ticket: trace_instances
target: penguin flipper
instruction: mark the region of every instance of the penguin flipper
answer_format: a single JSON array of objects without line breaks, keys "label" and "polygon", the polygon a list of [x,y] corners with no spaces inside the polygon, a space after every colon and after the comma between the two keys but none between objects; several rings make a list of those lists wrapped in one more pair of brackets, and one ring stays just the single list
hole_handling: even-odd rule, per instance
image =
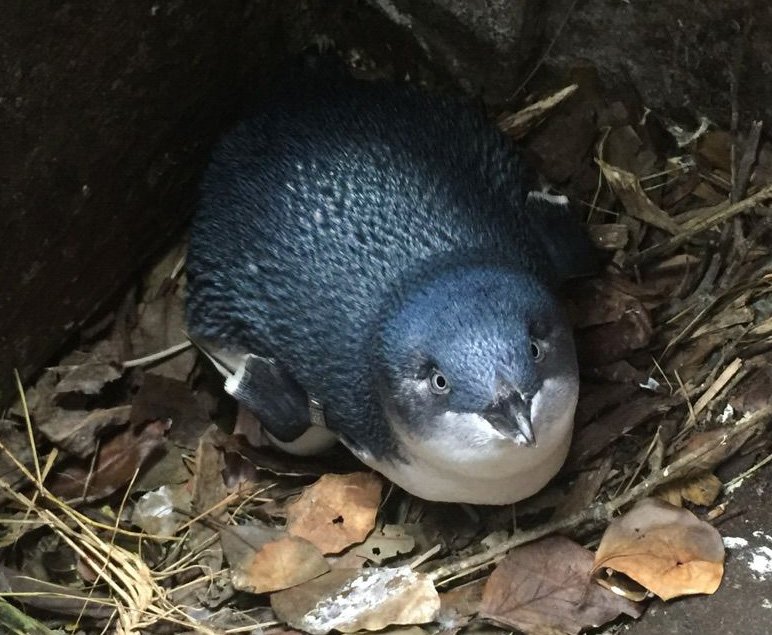
[{"label": "penguin flipper", "polygon": [[255,415],[272,440],[292,451],[292,444],[300,439],[314,426],[324,427],[324,419],[321,405],[312,399],[288,371],[274,358],[245,353],[222,350],[195,340],[196,345],[213,364],[225,379],[225,390]]},{"label": "penguin flipper", "polygon": [[565,196],[554,195],[538,191],[530,191],[525,202],[525,209],[542,244],[547,251],[559,280],[563,282],[570,279],[595,275],[600,269],[600,263],[597,251],[588,236],[585,227],[578,221]]}]

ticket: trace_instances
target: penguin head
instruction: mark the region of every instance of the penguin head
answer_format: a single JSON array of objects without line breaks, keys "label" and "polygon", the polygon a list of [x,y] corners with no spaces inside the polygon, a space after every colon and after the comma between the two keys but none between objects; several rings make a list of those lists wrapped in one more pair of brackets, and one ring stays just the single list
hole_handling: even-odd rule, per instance
[{"label": "penguin head", "polygon": [[378,387],[382,410],[394,433],[425,460],[447,462],[451,471],[468,472],[472,477],[504,456],[504,464],[513,449],[532,450],[535,463],[541,455],[550,455],[567,450],[578,391],[578,373],[571,328],[553,293],[534,276],[519,271],[493,267],[464,267],[446,272],[409,293],[383,326],[378,354]]}]

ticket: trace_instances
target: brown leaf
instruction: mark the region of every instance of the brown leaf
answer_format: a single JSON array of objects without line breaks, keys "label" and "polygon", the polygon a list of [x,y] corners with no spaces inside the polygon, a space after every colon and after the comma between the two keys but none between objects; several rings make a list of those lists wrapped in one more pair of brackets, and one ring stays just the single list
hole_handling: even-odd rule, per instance
[{"label": "brown leaf", "polygon": [[96,446],[96,440],[107,430],[124,426],[128,423],[131,409],[129,406],[119,406],[114,408],[104,409],[97,409],[90,412],[57,410],[55,415],[51,418],[38,424],[38,429],[53,443],[76,457],[85,458],[93,454]]},{"label": "brown leaf", "polygon": [[397,556],[410,553],[415,548],[415,538],[407,533],[404,528],[398,525],[385,525],[382,529],[371,534],[366,541],[356,548],[355,553],[379,565],[388,560]]},{"label": "brown leaf", "polygon": [[610,473],[613,462],[610,456],[599,459],[592,463],[585,466],[583,470],[579,472],[575,481],[571,486],[567,495],[556,508],[554,518],[565,518],[581,511],[591,504]]},{"label": "brown leaf", "polygon": [[595,557],[593,575],[600,579],[609,571],[622,573],[665,600],[687,594],[712,593],[718,589],[723,573],[724,548],[721,537],[717,530],[688,511],[656,499],[649,498],[641,501],[625,515],[612,521],[602,539]]},{"label": "brown leaf", "polygon": [[591,579],[592,553],[564,537],[554,536],[513,549],[491,575],[485,588],[479,615],[505,627],[518,629],[527,634],[559,633],[576,634],[588,627],[598,626],[616,618],[621,612],[637,618],[643,612],[639,606],[595,584]]},{"label": "brown leaf", "polygon": [[[130,335],[133,358],[138,358],[157,353],[185,342],[185,334],[184,302],[180,293],[171,293],[156,297],[140,304],[138,308],[138,324]],[[193,347],[157,362],[152,368],[154,373],[182,381],[186,380],[194,367],[197,355]]]},{"label": "brown leaf", "polygon": [[110,605],[110,598],[94,589],[82,590],[69,586],[56,584],[31,577],[28,572],[23,572],[0,564],[0,593],[12,595],[16,593],[25,598],[25,605],[29,607],[36,607],[47,612],[61,615],[87,617],[106,620],[111,619],[114,614],[115,608]]},{"label": "brown leaf", "polygon": [[763,366],[754,372],[738,385],[734,395],[731,397],[730,402],[736,412],[745,413],[752,412],[760,409],[768,404],[772,390],[772,357],[770,357]]},{"label": "brown leaf", "polygon": [[[29,466],[33,464],[33,453],[31,449],[27,432],[19,425],[12,421],[0,417],[0,440],[6,451],[0,451],[0,477],[6,485],[12,487],[16,484],[26,479],[10,458],[9,454],[14,457],[20,462]],[[5,499],[5,492],[1,492],[1,500]]]},{"label": "brown leaf", "polygon": [[143,426],[132,426],[102,443],[91,471],[91,460],[80,461],[53,475],[47,482],[49,489],[58,496],[66,499],[83,497],[85,501],[93,501],[110,495],[131,481],[137,471],[152,452],[161,447],[168,428],[167,422],[155,421]]},{"label": "brown leaf", "polygon": [[193,450],[197,448],[199,440],[210,425],[210,420],[206,411],[197,400],[185,382],[153,373],[144,373],[142,385],[132,400],[131,409],[131,421],[138,424],[148,420],[163,419],[171,419],[172,425],[169,436],[172,441],[181,446]]},{"label": "brown leaf", "polygon": [[397,568],[371,568],[355,571],[342,569],[333,571],[297,587],[271,595],[271,605],[279,619],[298,629],[314,635],[324,635],[332,630],[349,633],[361,630],[379,630],[391,625],[423,624],[435,620],[440,608],[439,597],[430,579],[425,574],[417,573],[405,566]]},{"label": "brown leaf", "polygon": [[224,553],[230,564],[231,572],[231,581],[235,589],[252,593],[260,593],[271,592],[289,588],[313,579],[329,571],[329,566],[319,551],[308,541],[275,529],[253,525],[244,525],[224,528],[220,533]]},{"label": "brown leaf", "polygon": [[479,579],[440,594],[441,607],[438,621],[442,623],[446,628],[465,625],[469,618],[479,612],[484,590],[487,579]]},{"label": "brown leaf", "polygon": [[580,467],[585,465],[588,460],[598,454],[611,443],[620,437],[628,433],[639,425],[658,415],[666,413],[683,398],[679,395],[664,397],[643,393],[636,399],[631,398],[627,403],[623,403],[612,410],[602,415],[596,420],[580,429],[574,437],[568,460],[571,466]]},{"label": "brown leaf", "polygon": [[325,555],[338,553],[353,544],[362,542],[373,529],[380,500],[382,485],[381,479],[374,473],[359,472],[345,475],[326,474],[315,483],[305,489],[301,496],[287,507],[288,529],[289,533],[304,538],[319,548]]},{"label": "brown leaf", "polygon": [[122,376],[122,372],[112,364],[90,360],[89,360],[68,370],[54,388],[55,393],[59,394],[78,393],[89,395],[96,395],[100,393],[106,384],[113,382]]},{"label": "brown leaf", "polygon": [[694,504],[704,506],[712,505],[716,501],[721,491],[722,483],[714,474],[706,474],[702,476],[693,478],[685,482],[681,483],[681,496],[686,500]]},{"label": "brown leaf", "polygon": [[[215,428],[201,438],[197,449],[192,488],[193,492],[193,510],[195,515],[207,515],[211,521],[224,522],[227,515],[226,507],[222,503],[227,496],[227,492],[223,479],[223,456],[212,440],[217,433]],[[216,532],[205,522],[196,522],[191,528],[191,551],[195,550],[209,544]],[[219,570],[222,566],[223,556],[221,544],[208,546],[200,563],[211,570]]]}]

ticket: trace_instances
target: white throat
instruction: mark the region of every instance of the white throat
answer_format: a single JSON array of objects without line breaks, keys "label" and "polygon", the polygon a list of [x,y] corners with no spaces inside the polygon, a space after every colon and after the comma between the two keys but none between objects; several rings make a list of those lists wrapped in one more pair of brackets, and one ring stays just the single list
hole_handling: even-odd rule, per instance
[{"label": "white throat", "polygon": [[568,453],[578,392],[576,379],[559,378],[546,381],[532,404],[532,417],[537,445],[529,446],[519,444],[496,430],[480,415],[465,413],[446,413],[429,435],[416,434],[400,421],[390,420],[391,427],[399,442],[402,460],[375,460],[372,456],[359,456],[363,461],[411,493],[429,500],[483,504],[508,504],[524,499],[540,490],[558,472]]}]

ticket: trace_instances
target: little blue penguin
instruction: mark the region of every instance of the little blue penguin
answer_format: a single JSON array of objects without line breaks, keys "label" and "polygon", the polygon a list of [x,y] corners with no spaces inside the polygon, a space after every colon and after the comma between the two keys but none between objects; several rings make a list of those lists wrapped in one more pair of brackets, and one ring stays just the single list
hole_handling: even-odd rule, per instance
[{"label": "little blue penguin", "polygon": [[292,453],[315,453],[340,440],[360,460],[406,490],[427,500],[507,505],[536,493],[559,471],[569,448],[578,390],[578,372],[571,327],[555,294],[559,284],[594,269],[592,246],[562,196],[526,191],[521,162],[512,143],[479,112],[458,98],[428,94],[413,87],[323,75],[286,82],[220,140],[204,175],[189,244],[187,318],[191,339],[204,350],[226,378],[225,389],[256,415],[272,442]]}]

